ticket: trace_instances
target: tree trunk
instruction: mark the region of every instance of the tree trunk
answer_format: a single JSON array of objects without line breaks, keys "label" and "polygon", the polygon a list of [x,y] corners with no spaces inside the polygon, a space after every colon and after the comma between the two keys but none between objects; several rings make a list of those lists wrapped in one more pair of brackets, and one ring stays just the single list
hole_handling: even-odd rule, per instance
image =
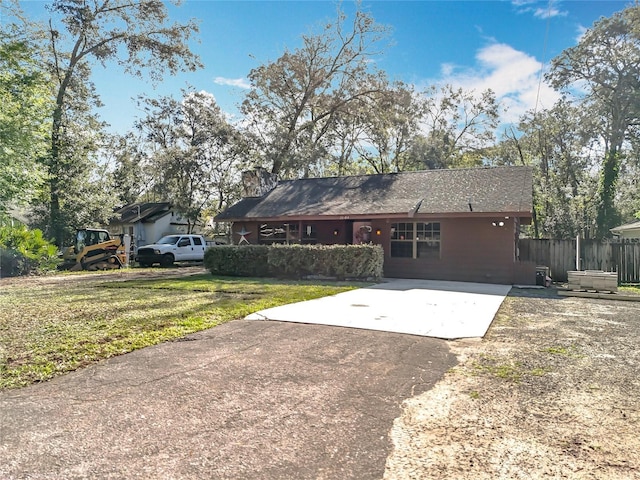
[{"label": "tree trunk", "polygon": [[63,238],[63,231],[60,202],[60,164],[61,146],[60,133],[62,126],[62,108],[58,104],[54,110],[53,119],[51,141],[51,153],[47,167],[48,171],[49,195],[50,204],[49,209],[49,234],[52,238],[55,245],[62,248]]},{"label": "tree trunk", "polygon": [[[61,133],[63,125],[63,106],[65,101],[66,91],[70,84],[73,73],[78,60],[77,55],[81,40],[79,39],[74,47],[69,63],[68,67],[60,82],[56,98],[56,106],[53,113],[51,136],[51,153],[47,167],[49,178],[48,182],[50,190],[49,232],[53,239],[54,244],[59,247],[63,247],[64,235],[64,227],[61,212],[60,198],[61,176],[63,172],[62,147]],[[56,65],[59,64],[56,57]]]},{"label": "tree trunk", "polygon": [[616,226],[618,221],[618,215],[614,205],[616,187],[619,171],[619,156],[616,147],[612,146],[606,153],[602,168],[600,179],[599,198],[596,221],[597,227],[597,236],[600,238],[611,237],[610,229]]}]

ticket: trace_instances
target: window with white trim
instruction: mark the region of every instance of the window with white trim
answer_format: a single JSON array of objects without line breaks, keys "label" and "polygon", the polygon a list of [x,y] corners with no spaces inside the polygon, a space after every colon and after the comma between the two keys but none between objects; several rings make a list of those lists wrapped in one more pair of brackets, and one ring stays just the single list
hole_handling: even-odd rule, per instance
[{"label": "window with white trim", "polygon": [[441,241],[440,226],[440,222],[403,222],[391,224],[391,238],[390,253],[391,257],[402,258],[425,258],[438,259],[440,256],[440,245]]}]

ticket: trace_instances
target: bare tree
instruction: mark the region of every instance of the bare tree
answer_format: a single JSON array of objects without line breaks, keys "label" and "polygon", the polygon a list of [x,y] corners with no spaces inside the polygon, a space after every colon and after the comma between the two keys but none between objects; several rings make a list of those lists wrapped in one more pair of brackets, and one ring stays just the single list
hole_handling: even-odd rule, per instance
[{"label": "bare tree", "polygon": [[465,166],[477,166],[481,161],[483,150],[488,147],[493,146],[499,117],[498,106],[495,95],[490,89],[478,94],[460,88],[456,89],[449,85],[441,87],[432,86],[423,93],[426,102],[424,119],[422,125],[425,146],[427,150],[425,160],[437,168],[445,168]]},{"label": "bare tree", "polygon": [[287,51],[277,60],[252,70],[248,76],[253,88],[243,103],[242,108],[251,129],[261,146],[262,153],[269,164],[272,173],[294,176],[309,171],[309,167],[328,154],[327,139],[338,118],[346,113],[360,99],[375,92],[378,88],[377,75],[370,59],[379,52],[379,45],[387,33],[387,29],[375,23],[370,15],[358,9],[351,24],[347,26],[347,16],[340,10],[336,22],[328,24],[320,34],[302,36],[303,46],[293,52]]},{"label": "bare tree", "polygon": [[212,94],[205,92],[183,92],[183,98],[179,101],[167,96],[157,99],[147,99],[142,102],[148,115],[136,124],[143,134],[147,161],[142,170],[153,173],[147,180],[146,196],[150,194],[170,201],[187,219],[190,231],[199,223],[204,209],[216,213],[229,204],[238,199],[239,176],[244,160],[244,141],[236,129],[228,123]]},{"label": "bare tree", "polygon": [[358,119],[361,125],[361,134],[355,147],[361,161],[368,165],[377,173],[399,172],[410,169],[415,169],[416,165],[412,159],[410,153],[414,140],[419,133],[420,123],[424,116],[424,100],[416,95],[412,87],[400,82],[387,86],[381,85],[378,91],[371,99],[361,111]]}]

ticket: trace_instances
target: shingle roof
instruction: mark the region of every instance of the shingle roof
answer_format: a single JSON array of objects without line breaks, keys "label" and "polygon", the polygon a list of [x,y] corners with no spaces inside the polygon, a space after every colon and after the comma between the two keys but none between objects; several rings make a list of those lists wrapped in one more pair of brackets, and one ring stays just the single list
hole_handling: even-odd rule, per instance
[{"label": "shingle roof", "polygon": [[135,203],[127,205],[119,209],[114,212],[114,217],[111,221],[111,223],[133,223],[139,221],[153,220],[156,217],[164,215],[170,210],[171,206],[170,202],[162,202],[158,203]]},{"label": "shingle roof", "polygon": [[469,203],[474,213],[519,213],[529,217],[532,210],[532,171],[530,167],[496,167],[491,168],[449,169],[374,175],[303,179],[282,181],[271,191],[262,197],[243,199],[215,217],[218,221],[261,220],[275,217],[340,216],[378,215],[393,214],[471,214]]},{"label": "shingle roof", "polygon": [[625,224],[624,224],[611,229],[611,232],[615,234],[619,234],[623,232],[638,230],[640,230],[640,221],[637,221]]}]

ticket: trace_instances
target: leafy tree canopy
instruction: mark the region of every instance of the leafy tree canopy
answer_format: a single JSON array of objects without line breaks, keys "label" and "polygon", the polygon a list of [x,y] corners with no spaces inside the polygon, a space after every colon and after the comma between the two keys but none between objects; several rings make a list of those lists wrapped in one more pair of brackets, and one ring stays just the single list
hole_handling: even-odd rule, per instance
[{"label": "leafy tree canopy", "polygon": [[600,174],[596,223],[599,236],[609,236],[609,230],[620,221],[619,212],[615,205],[617,186],[621,164],[628,149],[628,136],[632,129],[640,123],[640,5],[635,4],[607,18],[600,19],[583,36],[577,45],[564,51],[552,61],[552,68],[547,78],[554,87],[576,94],[584,107],[601,120],[593,130],[600,135],[604,151]]},{"label": "leafy tree canopy", "polygon": [[173,74],[182,70],[193,70],[201,66],[198,57],[189,50],[188,41],[197,31],[197,25],[192,21],[185,24],[170,23],[165,2],[158,0],[54,0],[49,9],[52,15],[47,28],[49,43],[47,61],[55,82],[55,105],[51,113],[51,142],[49,154],[44,162],[48,176],[47,209],[48,231],[60,245],[69,221],[64,212],[75,205],[67,200],[69,187],[64,180],[79,178],[75,174],[78,156],[69,154],[70,145],[68,132],[74,130],[73,122],[88,111],[91,104],[99,104],[99,100],[93,94],[89,79],[94,61],[106,66],[106,62],[114,62],[122,67],[124,72],[137,76],[148,75],[153,82],[161,81],[164,72]]},{"label": "leafy tree canopy", "polygon": [[9,24],[0,29],[0,213],[5,212],[11,205],[25,202],[30,199],[42,179],[43,172],[38,166],[37,161],[45,152],[50,121],[45,113],[51,110],[48,77],[37,62],[38,50],[29,33],[19,24]]}]

